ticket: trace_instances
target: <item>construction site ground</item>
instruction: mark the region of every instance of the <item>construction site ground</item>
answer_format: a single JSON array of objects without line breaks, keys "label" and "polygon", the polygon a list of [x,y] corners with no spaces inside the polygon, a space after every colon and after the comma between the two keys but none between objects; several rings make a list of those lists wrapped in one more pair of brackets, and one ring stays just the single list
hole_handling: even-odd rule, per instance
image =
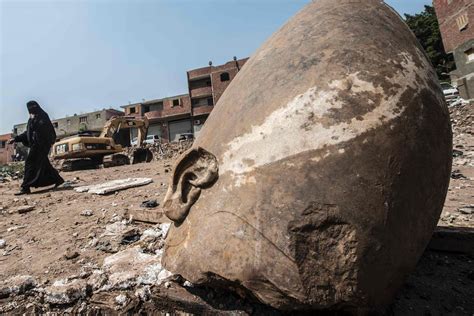
[{"label": "construction site ground", "polygon": [[[0,184],[0,238],[5,242],[0,250],[0,281],[5,289],[0,288],[0,313],[39,313],[49,311],[68,312],[125,313],[181,314],[185,313],[202,314],[286,314],[261,305],[250,297],[238,295],[227,291],[194,286],[175,276],[158,285],[149,284],[141,288],[139,284],[92,291],[66,302],[52,303],[45,300],[42,290],[62,280],[91,278],[91,273],[85,273],[86,267],[102,267],[105,258],[136,245],[144,231],[157,225],[131,220],[129,214],[136,210],[145,210],[140,206],[143,201],[156,199],[160,203],[166,192],[174,158],[149,163],[109,168],[61,173],[70,185],[54,190],[43,189],[34,191],[31,195],[17,197],[13,195],[19,188],[20,180],[6,180]],[[392,305],[382,313],[389,315],[474,315],[474,267],[472,254],[474,229],[474,138],[472,129],[474,114],[470,105],[461,108],[451,109],[454,126],[454,148],[459,151],[453,162],[453,173],[446,202],[438,225],[445,228],[455,239],[455,248],[436,240],[427,249]],[[150,177],[154,182],[144,186],[132,188],[107,195],[96,195],[74,192],[74,187],[130,177]],[[109,225],[116,222],[125,223],[129,240],[123,237],[120,243],[102,242],[101,238]],[[14,289],[6,290],[8,281],[17,276],[31,276],[35,281],[34,290]],[[160,213],[160,206],[149,211]]]}]

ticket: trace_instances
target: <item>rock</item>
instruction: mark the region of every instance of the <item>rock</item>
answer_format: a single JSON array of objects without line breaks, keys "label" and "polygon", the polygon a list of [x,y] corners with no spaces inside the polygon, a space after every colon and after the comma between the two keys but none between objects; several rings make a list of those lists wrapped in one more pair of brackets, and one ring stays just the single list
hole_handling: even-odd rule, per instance
[{"label": "rock", "polygon": [[27,225],[18,225],[10,227],[7,230],[7,232],[11,232],[19,229],[27,228]]},{"label": "rock", "polygon": [[0,249],[4,249],[6,246],[6,240],[4,239],[0,239]]},{"label": "rock", "polygon": [[87,283],[91,288],[94,292],[102,288],[106,283],[108,279],[106,274],[101,270],[94,270],[90,276],[87,281]]},{"label": "rock", "polygon": [[93,215],[94,214],[92,210],[83,210],[80,215],[83,216],[84,216],[88,217]]},{"label": "rock", "polygon": [[27,205],[23,205],[25,206],[21,206],[17,208],[17,212],[20,214],[23,214],[31,211],[35,209],[35,206]]},{"label": "rock", "polygon": [[0,282],[0,299],[5,298],[11,296],[19,295],[23,294],[31,289],[35,288],[37,284],[35,280],[32,276],[28,275],[20,275],[18,276],[14,276],[6,280]]},{"label": "rock", "polygon": [[135,296],[139,298],[141,300],[139,301],[145,302],[149,300],[150,300],[151,294],[150,287],[148,286],[138,288],[135,292]]},{"label": "rock", "polygon": [[149,208],[155,208],[160,205],[159,204],[157,201],[158,200],[145,200],[147,201],[143,201],[140,206],[142,207]]},{"label": "rock", "polygon": [[472,207],[462,207],[464,208],[459,208],[461,209],[457,210],[463,214],[465,214],[469,215],[474,213],[474,208]]},{"label": "rock", "polygon": [[105,257],[102,269],[108,274],[108,280],[104,288],[108,290],[113,289],[126,289],[138,285],[159,285],[173,275],[170,272],[164,269],[161,264],[161,254],[157,254],[153,255],[142,253],[139,248],[129,248],[106,258]]},{"label": "rock", "polygon": [[114,298],[116,304],[122,307],[124,307],[129,301],[128,297],[124,294],[121,294],[117,296],[116,295],[115,300]]},{"label": "rock", "polygon": [[67,280],[59,280],[54,282],[53,285],[49,286],[44,289],[44,298],[45,302],[58,305],[69,304],[73,303],[80,299],[84,299],[88,296],[90,292],[90,288],[88,284],[84,280],[80,279],[75,279],[71,281]]},{"label": "rock", "polygon": [[167,217],[174,222],[167,236],[163,262],[164,267],[195,284],[242,286],[264,303],[279,309],[325,309],[338,308],[358,313],[384,307],[392,300],[408,275],[415,267],[429,241],[441,213],[449,183],[452,157],[452,137],[448,110],[434,70],[414,35],[395,11],[379,0],[318,0],[310,3],[266,41],[245,64],[222,96],[191,148],[180,156],[172,170],[167,194],[161,204]]},{"label": "rock", "polygon": [[64,255],[64,258],[68,260],[70,260],[78,257],[79,255],[79,253],[77,251],[69,249],[67,249]]}]

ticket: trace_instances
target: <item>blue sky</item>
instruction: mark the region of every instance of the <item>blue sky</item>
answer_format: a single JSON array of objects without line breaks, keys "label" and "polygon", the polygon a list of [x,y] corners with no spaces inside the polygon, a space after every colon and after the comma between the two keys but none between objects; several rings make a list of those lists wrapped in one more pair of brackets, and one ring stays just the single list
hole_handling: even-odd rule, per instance
[{"label": "blue sky", "polygon": [[[37,100],[53,118],[110,107],[115,107],[144,99],[148,100],[187,92],[186,70],[206,66],[210,59],[215,65],[228,61],[234,56],[241,58],[251,55],[261,44],[289,18],[310,1],[308,0],[0,0],[0,133],[10,132],[13,125],[27,120],[25,102],[31,99]],[[416,13],[422,11],[424,5],[431,4],[431,0],[387,0],[399,13]]]}]

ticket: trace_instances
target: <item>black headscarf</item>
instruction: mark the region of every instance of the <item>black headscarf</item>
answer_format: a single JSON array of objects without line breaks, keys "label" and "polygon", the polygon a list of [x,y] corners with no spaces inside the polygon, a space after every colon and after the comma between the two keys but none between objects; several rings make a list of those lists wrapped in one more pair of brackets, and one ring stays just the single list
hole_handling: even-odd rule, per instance
[{"label": "black headscarf", "polygon": [[34,117],[29,119],[27,128],[27,132],[28,142],[31,144],[39,144],[43,145],[48,146],[52,145],[55,141],[56,135],[54,128],[48,115],[40,106],[36,101],[32,100],[32,101],[27,102],[27,108],[29,113],[34,115]]}]

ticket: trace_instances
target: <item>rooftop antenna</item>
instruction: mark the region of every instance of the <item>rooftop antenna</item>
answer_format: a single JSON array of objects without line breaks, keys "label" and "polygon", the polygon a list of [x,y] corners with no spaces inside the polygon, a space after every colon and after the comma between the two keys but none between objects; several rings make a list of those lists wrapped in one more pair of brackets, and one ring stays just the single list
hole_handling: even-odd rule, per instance
[{"label": "rooftop antenna", "polygon": [[240,71],[240,67],[238,61],[237,62],[237,57],[235,56],[234,55],[233,59],[236,65],[238,71]]}]

